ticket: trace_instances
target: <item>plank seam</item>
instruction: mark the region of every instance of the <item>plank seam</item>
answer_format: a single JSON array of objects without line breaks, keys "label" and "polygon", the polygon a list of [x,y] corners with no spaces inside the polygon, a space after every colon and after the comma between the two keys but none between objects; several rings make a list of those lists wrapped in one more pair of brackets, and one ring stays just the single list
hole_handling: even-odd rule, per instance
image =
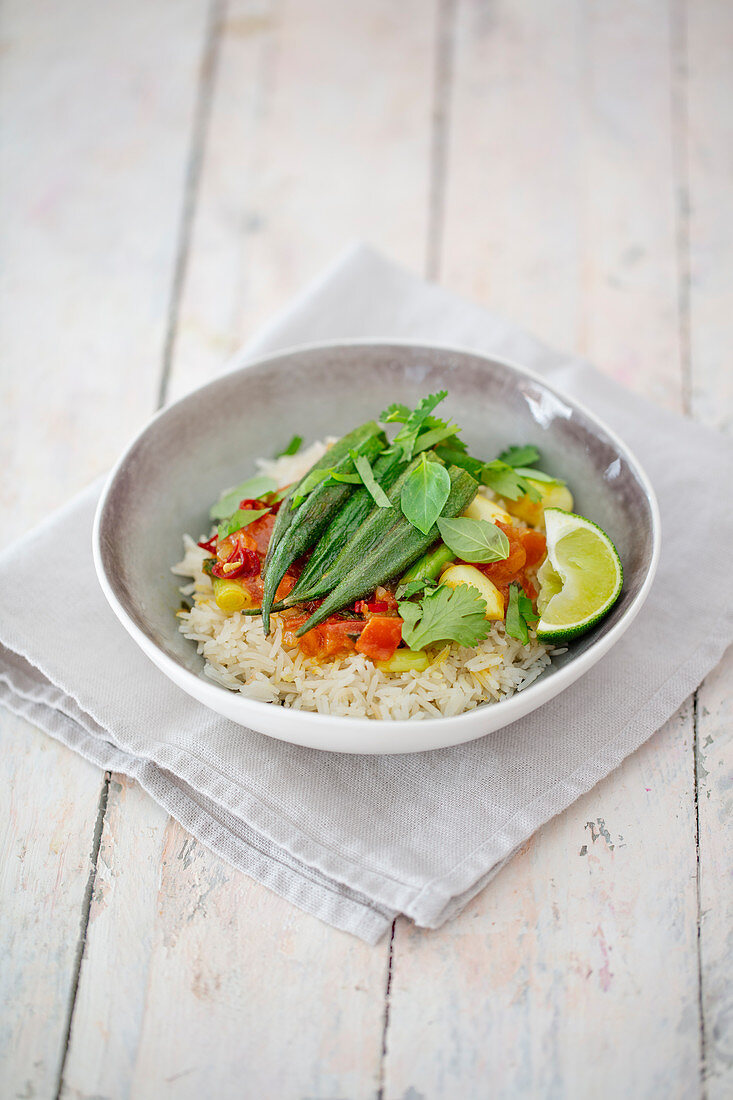
[{"label": "plank seam", "polygon": [[451,98],[455,38],[456,0],[438,0],[437,13],[437,35],[435,56],[429,179],[428,218],[426,257],[426,277],[434,282],[439,278],[441,266],[447,167],[447,152],[450,128]]},{"label": "plank seam", "polygon": [[702,948],[702,907],[701,884],[700,835],[699,779],[698,763],[699,759],[699,716],[698,691],[693,694],[692,716],[693,726],[693,757],[695,824],[696,868],[697,910],[697,938],[696,943],[698,975],[698,1004],[700,1049],[699,1053],[701,1080],[701,1100],[706,1100],[707,1094],[706,1076],[707,1072],[707,1034],[704,1007],[704,1000]]},{"label": "plank seam", "polygon": [[[675,184],[676,244],[678,275],[678,292],[677,297],[682,406],[685,415],[693,419],[692,357],[691,352],[691,245],[690,234],[691,200],[688,148],[689,118],[687,95],[688,72],[687,59],[687,27],[684,0],[670,0],[670,33],[672,68],[670,76],[671,110],[672,160]],[[692,716],[693,788],[695,819],[696,891],[696,938],[699,1046],[700,1095],[703,1100],[707,1097],[706,1073],[707,1045],[703,982],[699,788],[698,757],[698,689],[692,694]]]},{"label": "plank seam", "polygon": [[210,0],[191,135],[191,141],[187,160],[183,201],[164,342],[161,373],[156,408],[161,409],[166,401],[175,349],[182,297],[190,250],[193,225],[203,166],[205,144],[211,115],[227,0]]},{"label": "plank seam", "polygon": [[92,904],[97,874],[98,861],[109,796],[111,772],[107,771],[104,775],[104,779],[100,794],[90,853],[90,870],[82,901],[82,909],[80,921],[80,932],[75,955],[71,987],[61,1059],[58,1073],[55,1100],[60,1100],[63,1091],[64,1073],[68,1056],[74,1015],[87,939]]},{"label": "plank seam", "polygon": [[384,1100],[385,1076],[389,1025],[390,1021],[391,991],[394,955],[394,946],[397,917],[392,921],[388,954],[388,961],[385,991],[384,1010],[381,1047],[378,1078],[377,1100]]}]

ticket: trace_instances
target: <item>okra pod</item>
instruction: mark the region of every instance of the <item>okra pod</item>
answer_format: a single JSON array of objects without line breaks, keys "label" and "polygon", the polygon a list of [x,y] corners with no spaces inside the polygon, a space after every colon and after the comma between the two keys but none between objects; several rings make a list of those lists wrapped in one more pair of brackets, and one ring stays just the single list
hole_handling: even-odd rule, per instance
[{"label": "okra pod", "polygon": [[[265,633],[269,633],[269,618],[276,591],[288,567],[317,541],[331,520],[342,508],[355,489],[351,483],[327,479],[316,486],[294,513],[294,517],[273,552],[268,554],[263,567],[264,590],[262,604],[263,626]],[[356,441],[353,433],[345,455],[340,458],[333,453],[338,444],[331,449],[332,465],[336,473],[348,475],[355,473],[354,463],[349,455],[349,450],[356,450],[371,461],[386,445],[386,438],[375,422],[358,429],[360,436]],[[349,436],[339,441],[342,446]],[[288,506],[286,497],[282,510]]]},{"label": "okra pod", "polygon": [[[334,585],[333,579],[325,576],[349,540],[370,514],[382,512],[394,520],[397,514],[391,509],[376,509],[372,496],[365,487],[356,491],[333,519],[315,547],[308,563],[286,601],[286,606],[320,597],[329,591]],[[400,452],[382,454],[374,464],[373,471],[376,481],[387,492],[391,489],[400,474],[407,466]],[[392,508],[399,507],[399,501],[395,501]]]},{"label": "okra pod", "polygon": [[[377,586],[382,585],[402,575],[403,571],[420,557],[441,536],[435,524],[425,536],[400,513],[396,523],[353,565],[310,618],[296,633],[301,635],[324,621],[332,614],[354,601],[374,591]],[[451,518],[461,513],[478,492],[478,484],[472,476],[458,467],[450,466],[451,490],[440,516]],[[354,539],[359,539],[359,531]]]},{"label": "okra pod", "polygon": [[329,448],[321,458],[317,460],[299,480],[291,486],[288,493],[282,501],[271,536],[264,564],[265,569],[283,537],[293,522],[297,512],[292,506],[292,502],[305,478],[315,471],[332,467],[348,455],[350,449],[357,449],[360,443],[379,430],[375,421],[369,421],[341,438]]},{"label": "okra pod", "polygon": [[436,580],[445,566],[456,559],[456,555],[442,541],[438,546],[434,547],[414,563],[402,577],[398,586],[398,591],[410,583],[415,581],[426,582]]},{"label": "okra pod", "polygon": [[[376,546],[380,546],[391,530],[402,521],[407,522],[402,514],[400,505],[402,488],[406,480],[422,460],[421,456],[412,461],[399,475],[387,494],[393,507],[389,509],[380,508],[375,505],[343,548],[323,577],[320,587],[322,593],[331,592],[351,570],[358,567],[365,557]],[[433,453],[429,452],[427,456],[429,461],[441,462]]]}]

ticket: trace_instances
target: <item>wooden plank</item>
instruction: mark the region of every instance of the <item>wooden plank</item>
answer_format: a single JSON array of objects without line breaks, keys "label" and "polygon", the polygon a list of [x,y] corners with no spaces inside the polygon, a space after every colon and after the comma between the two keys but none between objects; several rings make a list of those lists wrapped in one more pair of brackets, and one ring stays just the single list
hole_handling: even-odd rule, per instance
[{"label": "wooden plank", "polygon": [[[697,1090],[699,1062],[695,821],[691,711],[689,707],[605,782],[540,833],[458,920],[431,939],[399,923],[395,941],[384,1095],[397,1098],[412,1088],[427,1099],[468,1093],[483,1081],[492,1096],[691,1095]],[[662,2],[600,10],[569,0],[558,5],[500,3],[491,7],[469,0],[458,2],[451,97],[443,245],[444,280],[558,345],[590,354],[601,368],[672,408],[683,406],[678,317],[676,195],[672,173],[670,32],[666,6]]]},{"label": "wooden plank", "polygon": [[700,938],[701,999],[703,1012],[702,1038],[708,1096],[712,1100],[725,1100],[733,1090],[733,989],[730,973],[733,950],[733,862],[730,843],[730,824],[733,813],[733,650],[729,650],[724,660],[699,689],[697,707],[697,765],[699,832]]},{"label": "wooden plank", "polygon": [[189,135],[205,15],[205,0],[168,0],[154,5],[116,1],[101,8],[87,0],[41,14],[35,4],[6,4],[5,33],[11,43],[1,68],[6,117],[3,129],[2,207],[14,215],[3,219],[0,241],[8,287],[0,298],[0,319],[7,370],[5,399],[0,407],[0,501],[7,519],[2,538],[8,540],[111,466],[130,436],[154,410],[182,206]]},{"label": "wooden plank", "polygon": [[459,2],[450,118],[442,281],[526,327],[555,347],[574,349],[624,383],[673,408],[679,407],[679,350],[677,346],[676,228],[670,133],[670,41],[666,3],[591,8],[577,0],[524,4],[506,0],[489,8],[479,0]]},{"label": "wooden plank", "polygon": [[[681,1025],[688,1019],[697,1035],[695,835],[689,807],[692,764],[689,705],[603,783],[538,832],[456,921],[435,932],[422,932],[399,922],[392,973],[385,1098],[419,1095],[425,1099],[486,1094],[499,1100],[520,1096],[535,1097],[686,1097],[698,1094],[698,1048]],[[666,880],[684,888],[674,898],[664,887]],[[680,883],[680,863],[691,885]]]},{"label": "wooden plank", "polygon": [[686,79],[685,113],[683,202],[689,214],[685,235],[689,251],[688,287],[690,332],[689,343],[692,368],[691,407],[696,418],[729,432],[733,431],[733,378],[729,352],[733,330],[733,190],[730,185],[733,174],[733,74],[730,63],[733,46],[733,6],[713,0],[685,3],[680,32],[682,55],[678,60]]},{"label": "wooden plank", "polygon": [[212,118],[176,345],[176,360],[170,393],[177,396],[219,372],[224,359],[352,240],[362,237],[419,270],[423,268],[428,218],[433,66],[436,30],[434,6],[411,0],[398,4],[385,0],[350,6],[335,0],[312,0],[306,5],[287,0],[276,6],[263,0],[239,0],[229,6]]},{"label": "wooden plank", "polygon": [[[728,432],[733,431],[733,387],[728,354],[733,336],[733,199],[730,183],[733,166],[733,75],[730,60],[733,43],[733,8],[711,0],[679,6],[679,66],[685,77],[684,117],[685,223],[683,237],[689,249],[687,300],[689,317],[690,405],[695,418]],[[730,978],[730,961],[733,956],[733,866],[727,837],[733,808],[731,793],[733,782],[733,655],[731,651],[697,693],[697,761],[699,845],[701,1003],[703,1011],[703,1047],[707,1089],[710,1100],[723,1100],[733,1092],[733,994]]]},{"label": "wooden plank", "polygon": [[77,952],[87,886],[92,870],[90,858],[102,784],[99,770],[22,720],[4,712],[0,714],[0,755],[4,796],[0,824],[0,911],[2,915],[2,964],[0,968],[0,1001],[4,1009],[0,1032],[0,1094],[4,1096],[54,1096],[65,1043],[68,1005],[78,966]]},{"label": "wooden plank", "polygon": [[[66,1075],[68,1094],[198,1097],[205,1090],[221,1096],[240,1095],[243,1081],[252,1096],[372,1097],[376,1091],[381,1051],[388,943],[371,948],[318,922],[233,870],[172,824],[164,837],[159,893],[152,898],[152,870],[160,842],[157,809],[123,785],[122,794],[111,789],[102,852],[109,855],[111,888],[94,897]],[[390,242],[397,256],[421,266],[425,249],[434,27],[418,0],[398,6],[387,1],[346,8],[335,0],[273,5],[240,1],[229,5],[223,30],[171,373],[172,395],[204,381],[253,328],[354,235]],[[126,975],[123,1004],[114,1006],[119,1027],[109,1025],[109,959]],[[89,1054],[90,1037],[105,1038],[104,1058]],[[115,803],[125,797],[124,813]]]},{"label": "wooden plank", "polygon": [[[103,471],[153,408],[166,324],[185,174],[189,126],[205,12],[203,0],[149,4],[120,1],[51,6],[10,1],[3,9],[4,50],[0,78],[0,204],[6,215],[0,223],[3,282],[0,305],[4,371],[0,409],[0,544],[8,543]],[[56,1094],[88,905],[88,890],[104,783],[102,772],[3,710],[0,714],[2,788],[12,794],[3,801],[2,825],[3,1025],[0,1029],[1,1095],[48,1096]]]},{"label": "wooden plank", "polygon": [[[65,1077],[67,1095],[198,1098],[204,1093],[225,1097],[238,1095],[290,1097],[372,1097],[376,1087],[387,955],[304,914],[214,856],[165,815],[134,782],[113,782],[100,853],[84,966]],[[101,976],[115,974],[113,998]]]}]

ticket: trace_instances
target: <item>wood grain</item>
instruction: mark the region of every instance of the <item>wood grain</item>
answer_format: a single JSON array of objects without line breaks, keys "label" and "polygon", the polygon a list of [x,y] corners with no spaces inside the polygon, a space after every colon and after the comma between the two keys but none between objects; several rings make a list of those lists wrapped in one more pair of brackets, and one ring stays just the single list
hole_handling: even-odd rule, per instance
[{"label": "wood grain", "polygon": [[[4,10],[6,49],[0,74],[0,203],[14,214],[0,223],[4,271],[0,308],[5,363],[0,406],[0,544],[104,469],[155,405],[161,385],[173,397],[212,377],[229,354],[350,240],[363,236],[418,271],[427,262],[443,281],[563,347],[585,353],[606,372],[661,403],[730,429],[733,242],[731,71],[733,9],[715,0],[652,0],[642,5],[463,0],[345,5],[333,0],[171,0],[51,7],[11,0]],[[729,981],[733,903],[729,842],[733,663],[730,653],[692,702],[613,775],[538,833],[459,918],[437,932],[422,933],[400,920],[393,944],[370,948],[302,914],[195,843],[135,785],[114,776],[100,812],[101,773],[18,720],[0,715],[2,781],[10,795],[0,822],[2,910],[8,914],[0,976],[0,1093],[54,1096],[61,1066],[64,1097],[242,1096],[388,1098],[694,1096],[704,1067],[709,1100],[723,1100],[733,1089],[733,1008]],[[68,1053],[63,1047],[80,962]]]},{"label": "wood grain", "polygon": [[[3,259],[0,323],[3,348],[2,399],[0,403],[0,544],[24,532],[109,466],[131,434],[152,412],[166,325],[204,10],[200,0],[143,4],[81,2],[54,6],[11,2],[3,10],[3,62],[0,68],[0,207],[0,249]],[[6,795],[0,817],[3,852],[2,894],[3,936],[0,1092],[4,1096],[54,1096],[61,1067],[85,928],[104,788],[103,773],[4,711],[0,715],[0,779]]]},{"label": "wood grain", "polygon": [[[410,1088],[430,1099],[466,1093],[481,1080],[492,1096],[693,1095],[700,1073],[700,1030],[696,952],[697,908],[692,706],[688,708],[593,792],[542,831],[435,943],[400,922],[395,939],[384,1095],[399,1098]],[[445,281],[561,345],[592,356],[601,368],[650,397],[680,410],[683,406],[678,271],[677,189],[672,170],[672,108],[671,31],[666,4],[603,11],[570,1],[554,7],[500,3],[491,7],[467,0],[457,5],[446,173],[443,256]]]},{"label": "wood grain", "polygon": [[[678,11],[678,64],[684,78],[683,207],[686,217],[683,238],[688,252],[683,293],[688,310],[689,404],[695,418],[729,433],[733,430],[733,378],[728,359],[733,333],[733,142],[733,73],[729,62],[733,45],[733,8],[711,0],[680,5]],[[733,865],[729,835],[733,811],[733,654],[729,651],[722,663],[700,688],[697,701],[697,795],[699,834],[700,977],[703,1020],[702,1036],[707,1096],[712,1100],[723,1100],[733,1092],[733,994],[728,970],[733,953]]]},{"label": "wood grain", "polygon": [[[385,1097],[391,1100],[414,1094],[427,1099],[484,1094],[500,1100],[518,1097],[687,1097],[695,1095],[699,1078],[698,1055],[694,807],[691,803],[692,768],[689,706],[605,781],[538,832],[458,919],[433,934],[399,921],[392,972]],[[679,865],[685,866],[690,888],[673,897],[663,883],[680,884]]]},{"label": "wood grain", "polygon": [[0,716],[0,755],[4,795],[0,819],[0,908],[2,912],[2,961],[0,965],[0,1001],[3,1007],[0,1028],[0,1096],[54,1096],[65,1045],[67,1016],[78,964],[77,954],[88,884],[93,870],[90,860],[103,780],[99,770],[22,720],[4,712]]},{"label": "wood grain", "polygon": [[352,240],[360,237],[387,248],[393,257],[422,270],[428,225],[433,67],[436,30],[434,7],[415,0],[398,4],[385,0],[350,6],[334,0],[311,0],[305,5],[285,0],[280,4],[238,1],[229,5],[224,29],[217,82],[182,306],[170,392],[173,397],[199,384],[220,370],[223,360]]},{"label": "wood grain", "polygon": [[[122,1092],[134,1097],[198,1097],[206,1087],[220,1097],[238,1095],[246,1075],[248,1096],[372,1097],[377,1089],[381,1052],[388,943],[372,948],[326,927],[233,870],[171,823],[162,847],[159,897],[153,906],[148,877],[136,869],[153,865],[159,825],[157,807],[112,783],[100,857],[109,857],[114,890],[94,897],[65,1079],[68,1096]],[[169,387],[172,396],[204,381],[221,367],[222,357],[354,234],[390,241],[404,260],[423,263],[427,221],[434,29],[417,1],[396,7],[387,1],[347,10],[332,0],[307,5],[230,3],[222,24],[208,125],[202,136],[203,159],[190,236]],[[125,1026],[112,1029],[105,978],[111,957],[125,974]],[[89,1055],[88,1037],[104,1035],[104,1053]],[[379,69],[382,82],[365,96],[369,72]],[[128,913],[140,928],[140,939],[130,940]]]}]

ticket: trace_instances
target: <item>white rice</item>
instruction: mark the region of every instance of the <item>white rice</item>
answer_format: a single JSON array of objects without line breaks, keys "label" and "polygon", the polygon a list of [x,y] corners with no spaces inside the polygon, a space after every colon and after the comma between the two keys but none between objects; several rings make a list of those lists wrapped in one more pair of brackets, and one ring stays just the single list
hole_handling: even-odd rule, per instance
[{"label": "white rice", "polygon": [[[193,604],[190,610],[178,612],[180,631],[196,644],[205,661],[205,673],[219,684],[257,700],[330,715],[398,720],[457,715],[485,703],[501,701],[532,683],[550,663],[552,648],[538,643],[531,632],[527,647],[505,634],[503,623],[495,623],[488,638],[473,649],[453,643],[432,651],[432,664],[423,672],[384,673],[361,654],[349,654],[320,663],[282,645],[282,620],[278,614],[272,616],[273,633],[265,637],[260,616],[226,615],[215,603],[211,581],[201,568],[209,554],[185,534],[183,560],[172,568],[175,574],[193,579],[180,590]],[[273,477],[279,485],[287,485],[301,475],[326,451],[327,444],[317,443],[295,456],[257,462],[259,471]]]}]

